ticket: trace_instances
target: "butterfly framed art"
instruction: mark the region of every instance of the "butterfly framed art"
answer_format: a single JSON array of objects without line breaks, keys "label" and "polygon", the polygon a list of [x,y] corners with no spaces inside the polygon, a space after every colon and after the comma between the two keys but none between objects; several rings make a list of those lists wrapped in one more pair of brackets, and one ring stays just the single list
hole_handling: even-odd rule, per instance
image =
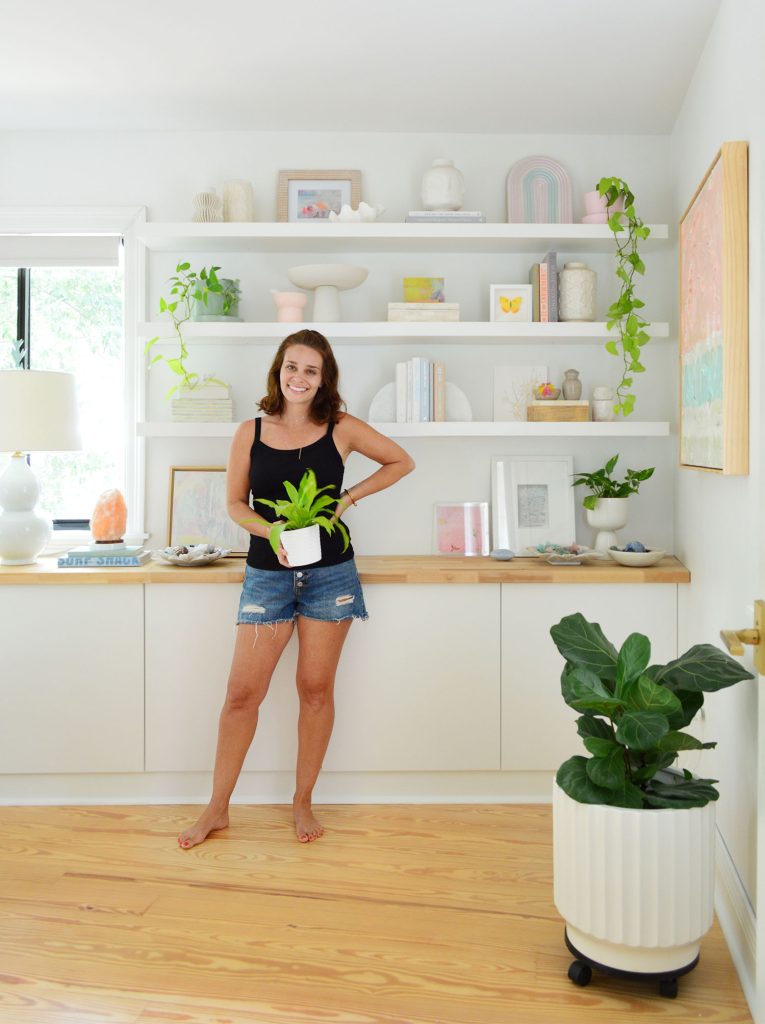
[{"label": "butterfly framed art", "polygon": [[496,284],[490,286],[490,322],[532,322],[532,286],[528,284]]}]

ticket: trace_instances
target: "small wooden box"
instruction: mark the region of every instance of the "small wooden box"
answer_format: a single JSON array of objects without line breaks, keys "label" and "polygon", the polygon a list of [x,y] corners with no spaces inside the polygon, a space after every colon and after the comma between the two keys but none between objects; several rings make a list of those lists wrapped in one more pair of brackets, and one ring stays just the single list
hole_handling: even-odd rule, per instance
[{"label": "small wooden box", "polygon": [[531,400],[527,406],[527,422],[585,422],[589,420],[589,401],[585,400]]}]

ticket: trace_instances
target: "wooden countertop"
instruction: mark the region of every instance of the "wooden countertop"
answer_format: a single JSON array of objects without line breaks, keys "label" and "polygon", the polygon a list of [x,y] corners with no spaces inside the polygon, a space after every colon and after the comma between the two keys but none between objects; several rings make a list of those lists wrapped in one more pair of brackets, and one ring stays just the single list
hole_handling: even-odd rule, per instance
[{"label": "wooden countertop", "polygon": [[[356,561],[363,583],[449,583],[472,584],[482,583],[547,584],[554,583],[585,584],[689,583],[690,571],[675,556],[666,556],[655,566],[643,568],[628,568],[613,562],[578,566],[551,566],[535,558],[517,558],[505,563],[485,557],[414,556],[357,556]],[[207,566],[188,568],[150,562],[146,566],[134,568],[97,567],[58,569],[56,557],[46,557],[31,565],[15,566],[0,566],[0,584],[29,585],[177,584],[192,583],[240,584],[244,577],[244,558],[226,558]]]}]

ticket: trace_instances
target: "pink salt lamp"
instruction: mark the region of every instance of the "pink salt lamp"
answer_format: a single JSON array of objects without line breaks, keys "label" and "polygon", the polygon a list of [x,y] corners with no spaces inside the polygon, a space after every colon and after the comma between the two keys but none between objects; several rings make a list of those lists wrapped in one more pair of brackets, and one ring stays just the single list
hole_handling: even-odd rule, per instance
[{"label": "pink salt lamp", "polygon": [[110,489],[100,495],[91,516],[91,533],[94,540],[98,543],[119,543],[123,539],[125,531],[127,518],[127,508],[121,492],[117,489]]}]

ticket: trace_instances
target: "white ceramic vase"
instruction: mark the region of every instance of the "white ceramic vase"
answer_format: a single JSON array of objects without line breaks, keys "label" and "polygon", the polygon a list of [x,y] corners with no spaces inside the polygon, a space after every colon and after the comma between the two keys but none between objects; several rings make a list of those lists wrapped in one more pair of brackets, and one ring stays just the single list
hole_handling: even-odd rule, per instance
[{"label": "white ceramic vase", "polygon": [[592,396],[592,417],[593,421],[602,422],[609,422],[613,420],[614,416],[614,399],[613,390],[607,386],[598,386],[593,389]]},{"label": "white ceramic vase", "polygon": [[300,529],[292,530],[284,530],[281,535],[281,543],[287,555],[290,566],[297,567],[314,563],[322,558],[321,547],[320,528],[318,524],[314,525]]},{"label": "white ceramic vase", "polygon": [[554,903],[566,923],[566,935],[576,951],[600,965],[619,970],[648,974],[681,973],[693,965],[699,953],[700,940],[713,922],[715,826],[714,802],[694,809],[634,809],[579,803],[553,785]]},{"label": "white ceramic vase", "polygon": [[628,516],[628,498],[598,498],[595,510],[586,509],[586,515],[588,524],[598,530],[594,544],[595,550],[607,552],[610,547],[617,544],[616,530],[622,528],[626,525]]},{"label": "white ceramic vase", "polygon": [[192,222],[204,223],[205,222],[221,222],[223,219],[223,207],[220,197],[218,197],[214,188],[210,188],[208,191],[197,193],[193,199],[193,207]]},{"label": "white ceramic vase", "polygon": [[236,179],[224,182],[223,215],[225,222],[252,222],[254,218],[254,201],[252,184],[248,180]]},{"label": "white ceramic vase", "polygon": [[421,199],[424,210],[440,210],[449,211],[460,210],[463,204],[465,188],[463,174],[454,166],[453,161],[444,159],[435,159],[431,167],[423,176],[421,190]]},{"label": "white ceramic vase", "polygon": [[580,262],[566,262],[559,276],[559,320],[569,322],[594,321],[596,313],[596,273],[587,264]]}]

